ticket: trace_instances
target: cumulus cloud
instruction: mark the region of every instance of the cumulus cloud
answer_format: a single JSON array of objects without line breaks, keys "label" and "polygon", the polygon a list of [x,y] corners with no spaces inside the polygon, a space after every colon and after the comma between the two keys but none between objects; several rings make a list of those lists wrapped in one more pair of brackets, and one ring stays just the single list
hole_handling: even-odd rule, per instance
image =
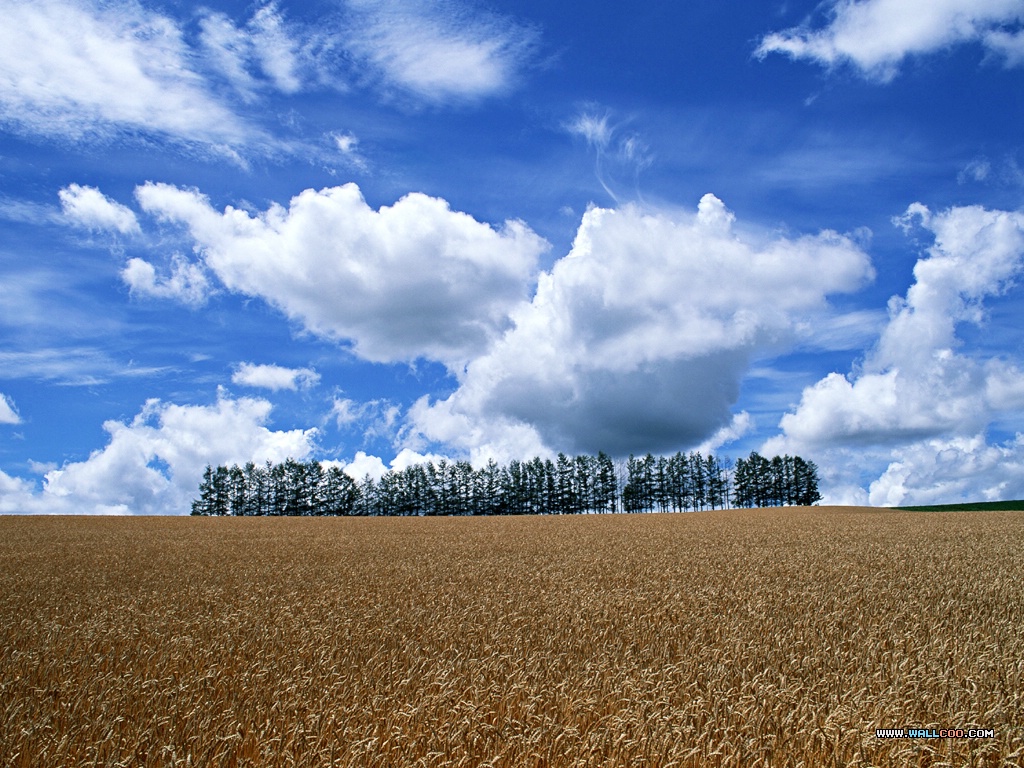
[{"label": "cumulus cloud", "polygon": [[232,376],[232,382],[245,386],[269,389],[273,391],[288,390],[294,391],[300,388],[307,388],[315,386],[320,381],[320,376],[313,369],[305,368],[294,369],[271,364],[256,364],[245,362],[239,365]]},{"label": "cumulus cloud", "polygon": [[513,313],[515,326],[485,355],[470,363],[454,395],[437,403],[422,399],[410,410],[411,436],[470,449],[477,461],[486,456],[530,455],[547,451],[624,453],[696,446],[730,425],[741,428],[730,412],[751,357],[796,339],[803,318],[828,315],[827,295],[859,289],[874,275],[868,258],[850,238],[830,232],[796,238],[741,233],[733,215],[714,195],[705,195],[695,212],[648,212],[631,205],[616,210],[593,208],[585,214],[570,253],[540,278],[535,297]]},{"label": "cumulus cloud", "polygon": [[29,481],[11,476],[0,470],[0,514],[10,514],[32,512],[38,512],[34,499],[34,485]]},{"label": "cumulus cloud", "polygon": [[139,231],[139,224],[133,211],[127,207],[108,198],[96,188],[72,183],[58,192],[65,218],[74,225],[96,230],[113,230],[126,235]]},{"label": "cumulus cloud", "polygon": [[1018,434],[1015,439],[996,445],[989,444],[983,434],[931,439],[903,447],[893,452],[893,459],[882,474],[870,484],[868,499],[870,504],[882,506],[941,503],[965,501],[1020,499],[1024,496],[1024,435]]},{"label": "cumulus cloud", "polygon": [[[405,448],[398,452],[387,466],[380,457],[368,454],[363,451],[358,451],[352,461],[339,464],[345,473],[357,481],[361,481],[368,475],[378,481],[387,471],[401,471],[411,466],[431,462],[437,464],[442,461],[452,461],[449,457],[431,453],[421,453]],[[321,462],[326,466],[332,462]]]},{"label": "cumulus cloud", "polygon": [[25,481],[0,474],[0,512],[22,512],[84,514],[187,514],[206,465],[272,461],[280,462],[289,457],[304,459],[313,451],[316,429],[275,431],[267,427],[272,406],[266,400],[251,398],[232,399],[222,395],[213,406],[177,405],[150,399],[131,422],[107,421],[103,427],[110,437],[106,446],[94,452],[85,461],[68,463],[45,474],[42,491]]},{"label": "cumulus cloud", "polygon": [[753,419],[748,412],[743,411],[734,416],[729,424],[722,427],[710,437],[700,444],[695,450],[702,454],[716,453],[722,446],[727,445],[739,439],[751,431],[754,426]]},{"label": "cumulus cloud", "polygon": [[533,31],[507,18],[474,13],[453,0],[433,0],[425,3],[406,0],[349,0],[352,22],[346,45],[351,55],[377,72],[389,84],[424,99],[437,102],[486,96],[506,90],[513,84],[520,68],[535,48],[536,35]]},{"label": "cumulus cloud", "polygon": [[166,277],[160,277],[154,265],[140,258],[131,258],[121,273],[122,279],[134,295],[176,300],[189,305],[198,306],[206,301],[211,291],[211,287],[204,271],[200,265],[191,262],[179,254],[172,257],[170,274]]},{"label": "cumulus cloud", "polygon": [[352,461],[343,465],[343,471],[355,480],[360,481],[368,475],[375,480],[379,480],[387,471],[387,467],[381,458],[373,455],[369,455],[362,451],[358,451]]},{"label": "cumulus cloud", "polygon": [[0,392],[0,424],[17,424],[21,423],[21,419],[12,401],[4,394]]},{"label": "cumulus cloud", "polygon": [[788,438],[802,444],[899,442],[944,434],[951,430],[972,433],[988,423],[992,408],[986,384],[993,375],[992,392],[1013,393],[1016,376],[999,361],[979,361],[957,352],[956,326],[963,322],[983,322],[982,299],[1002,292],[1021,269],[1024,252],[1024,215],[965,206],[934,215],[917,203],[909,213],[936,238],[927,258],[920,259],[914,269],[915,281],[904,297],[893,297],[889,303],[889,320],[876,345],[854,375],[846,376],[834,372],[804,391],[799,408],[783,417],[780,425]]},{"label": "cumulus cloud", "polygon": [[[1018,0],[830,0],[831,19],[822,29],[806,25],[767,35],[757,48],[757,55],[763,57],[770,53],[781,53],[796,59],[808,59],[830,67],[843,63],[850,63],[869,77],[884,81],[893,79],[906,56],[931,53],[957,44],[979,42],[1005,58],[1007,65],[1014,66],[1022,61],[1019,25],[1024,18],[1024,4]],[[1007,31],[1006,24],[1015,28]]]},{"label": "cumulus cloud", "polygon": [[0,0],[4,24],[0,26],[0,115],[32,134],[77,138],[123,130],[160,134],[187,141],[232,146],[251,140],[255,133],[226,106],[216,99],[202,77],[192,68],[190,51],[175,21],[132,2],[114,5],[86,0],[42,0],[30,3]]},{"label": "cumulus cloud", "polygon": [[372,361],[402,361],[425,357],[456,367],[482,352],[507,327],[510,308],[526,297],[539,255],[549,246],[521,222],[507,221],[499,230],[450,209],[446,201],[416,193],[375,211],[367,205],[356,185],[305,191],[291,200],[288,209],[276,204],[256,216],[230,206],[218,213],[199,192],[150,182],[135,192],[143,209],[167,221],[185,224],[209,269],[231,290],[264,298],[316,334],[351,341],[357,355]]},{"label": "cumulus cloud", "polygon": [[916,263],[913,283],[906,295],[889,300],[889,319],[876,344],[855,371],[845,376],[834,372],[804,390],[799,405],[779,422],[782,434],[766,443],[766,452],[808,452],[822,456],[849,449],[875,450],[879,461],[894,461],[888,470],[871,485],[871,500],[887,503],[930,497],[934,476],[945,463],[941,455],[974,455],[977,466],[989,466],[991,457],[1006,451],[1015,453],[1020,446],[995,447],[984,444],[984,431],[1001,415],[1024,410],[1024,375],[1012,361],[998,358],[985,359],[962,352],[957,330],[963,323],[985,325],[984,299],[1007,292],[1024,269],[1024,214],[989,210],[977,206],[957,207],[935,215],[919,202],[895,223],[906,228],[918,224],[935,239],[926,256]]}]

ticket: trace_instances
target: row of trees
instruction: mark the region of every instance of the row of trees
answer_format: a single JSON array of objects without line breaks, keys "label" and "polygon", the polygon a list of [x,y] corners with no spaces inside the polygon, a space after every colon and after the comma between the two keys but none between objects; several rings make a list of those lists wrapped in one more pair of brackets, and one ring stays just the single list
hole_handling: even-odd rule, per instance
[{"label": "row of trees", "polygon": [[629,457],[626,464],[626,479],[622,493],[622,507],[625,512],[697,510],[722,508],[729,505],[731,482],[729,468],[716,457],[710,454],[706,456],[693,452],[688,455],[680,453],[670,457],[647,455],[642,458]]},{"label": "row of trees", "polygon": [[316,461],[302,462],[291,459],[279,464],[207,467],[192,507],[192,515],[283,516],[388,515],[409,516],[436,515],[565,514],[695,510],[742,506],[812,505],[820,500],[815,463],[788,456],[766,459],[755,452],[734,467],[714,456],[694,452],[667,457],[650,455],[617,463],[604,453],[571,457],[561,453],[554,461],[537,457],[500,466],[493,460],[478,470],[466,461],[429,462],[386,472],[378,481],[368,476],[357,482],[335,464],[325,466]]},{"label": "row of trees", "polygon": [[798,456],[778,456],[768,459],[754,452],[746,459],[738,459],[733,475],[735,489],[733,504],[742,507],[754,507],[800,505],[813,505],[821,499],[818,487],[817,465]]}]

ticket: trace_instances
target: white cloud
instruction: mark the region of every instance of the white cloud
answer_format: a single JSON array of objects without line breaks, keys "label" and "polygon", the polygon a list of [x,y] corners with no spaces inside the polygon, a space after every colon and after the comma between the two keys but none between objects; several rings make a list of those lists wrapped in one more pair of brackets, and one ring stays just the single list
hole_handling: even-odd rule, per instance
[{"label": "white cloud", "polygon": [[[804,390],[799,405],[780,420],[782,434],[766,443],[765,452],[772,453],[787,451],[821,456],[846,457],[847,449],[856,449],[866,456],[873,450],[876,461],[893,465],[871,485],[871,499],[883,504],[904,502],[903,496],[928,502],[934,494],[953,493],[954,488],[933,479],[946,462],[940,455],[971,456],[965,463],[978,467],[991,466],[990,458],[1020,449],[988,446],[981,436],[998,418],[1024,412],[1024,374],[1014,362],[1000,358],[986,359],[964,353],[956,330],[961,323],[985,324],[984,299],[1006,292],[1024,270],[1024,214],[989,210],[976,206],[954,208],[935,215],[919,203],[895,222],[906,229],[917,222],[934,237],[934,244],[914,268],[915,281],[904,297],[893,297],[889,303],[889,319],[875,346],[851,375],[832,373]],[[971,488],[989,493],[991,476],[978,476]],[[835,477],[836,484],[859,485],[848,477]],[[960,477],[957,487],[967,487]]]},{"label": "white cloud", "polygon": [[832,0],[829,6],[832,18],[825,28],[797,27],[765,36],[756,51],[762,57],[775,51],[795,58],[809,59],[830,67],[846,62],[852,64],[869,77],[885,81],[895,77],[901,63],[907,56],[931,53],[956,44],[976,41],[1005,56],[1008,66],[1017,64],[1021,61],[1019,33],[1008,33],[1003,25],[1018,25],[1024,18],[1024,3],[1020,0]]},{"label": "white cloud", "polygon": [[983,321],[981,301],[986,296],[1001,293],[1021,269],[1024,252],[1024,215],[971,207],[955,208],[935,216],[917,203],[909,210],[936,238],[927,258],[919,260],[914,270],[915,280],[905,298],[893,297],[889,304],[889,321],[874,348],[854,375],[832,373],[804,391],[799,408],[784,416],[780,424],[787,438],[801,445],[896,442],[943,434],[953,430],[972,434],[989,422],[992,405],[986,395],[986,380],[998,374],[991,387],[1004,400],[1016,385],[1014,372],[992,360],[995,369],[957,352],[956,325]]},{"label": "white cloud", "polygon": [[989,178],[992,171],[992,166],[990,162],[987,158],[981,157],[971,161],[959,172],[957,177],[958,183],[963,184],[969,181],[980,182],[984,181]]},{"label": "white cloud", "polygon": [[26,200],[21,200],[0,195],[0,219],[8,221],[38,225],[45,225],[64,222],[63,215],[50,205]]},{"label": "white cloud", "polygon": [[[428,453],[421,453],[405,448],[398,452],[387,466],[380,457],[367,454],[363,451],[358,451],[352,461],[342,465],[343,471],[355,480],[360,482],[367,474],[375,480],[379,480],[387,471],[402,471],[410,466],[432,462],[436,465],[441,461],[453,461],[449,457],[438,454]],[[329,462],[322,462],[326,467]]]},{"label": "white cloud", "polygon": [[535,298],[514,312],[515,327],[485,355],[470,363],[454,395],[434,404],[422,399],[410,410],[410,440],[440,441],[470,451],[475,462],[488,453],[499,458],[558,450],[623,454],[630,451],[665,450],[697,445],[730,426],[740,427],[729,410],[738,396],[741,379],[752,356],[794,340],[804,318],[828,315],[827,294],[856,290],[874,276],[868,257],[848,238],[829,232],[793,239],[740,233],[732,214],[713,194],[704,196],[696,213],[649,213],[632,206],[614,210],[593,208],[584,215],[571,252],[540,278]]},{"label": "white cloud", "polygon": [[12,400],[2,393],[0,393],[0,424],[17,424],[21,423],[21,419],[16,409]]},{"label": "white cloud", "polygon": [[[277,141],[237,109],[242,102],[251,105],[271,90],[293,95],[313,86],[345,91],[348,86],[340,70],[345,66],[360,70],[355,77],[367,84],[382,84],[433,102],[477,98],[509,89],[534,48],[535,33],[505,18],[473,12],[452,0],[423,3],[399,0],[384,3],[350,0],[347,26],[339,17],[321,19],[316,27],[288,21],[275,2],[259,5],[243,24],[220,12],[199,9],[196,35],[172,16],[149,9],[134,0],[110,3],[99,0],[0,0],[0,120],[25,133],[76,140],[140,134],[168,138],[227,157],[245,166],[244,150],[276,148],[294,151],[283,141]],[[351,147],[340,147],[347,161],[363,169],[362,158]]]},{"label": "white cloud", "polygon": [[202,266],[189,261],[179,254],[172,256],[170,276],[163,278],[158,276],[156,268],[150,263],[140,258],[130,258],[120,276],[133,294],[157,298],[172,299],[194,306],[203,305],[212,290]]},{"label": "white cloud", "polygon": [[58,192],[65,218],[74,225],[96,230],[115,230],[123,234],[130,234],[139,231],[139,224],[133,211],[127,207],[110,199],[95,188],[72,183]]},{"label": "white cloud", "polygon": [[628,175],[631,184],[635,184],[639,173],[651,165],[652,159],[645,141],[636,133],[624,133],[620,127],[610,124],[610,113],[596,114],[593,108],[588,108],[562,127],[569,133],[583,138],[595,152],[595,173],[603,188],[614,201],[620,201],[615,189],[618,185],[615,180],[616,176]]},{"label": "white cloud", "polygon": [[534,32],[506,18],[474,15],[455,1],[433,0],[424,3],[407,0],[348,0],[353,20],[347,45],[349,53],[381,74],[387,83],[430,101],[481,97],[506,90],[514,81],[521,66],[533,51],[536,37]]},{"label": "white cloud", "polygon": [[729,424],[721,428],[710,437],[695,448],[697,452],[703,454],[716,453],[722,446],[727,445],[739,439],[752,430],[754,426],[753,419],[748,412],[743,411],[734,416]]},{"label": "white cloud", "polygon": [[271,3],[258,9],[249,24],[253,34],[253,45],[255,54],[262,70],[274,83],[279,90],[286,93],[296,93],[302,84],[299,72],[301,66],[299,44],[291,35],[275,5]]},{"label": "white cloud", "polygon": [[350,154],[355,151],[355,148],[358,143],[358,139],[353,135],[349,133],[343,133],[339,134],[334,134],[332,137],[338,150],[344,154]]},{"label": "white cloud", "polygon": [[260,84],[250,71],[252,64],[251,59],[253,55],[251,37],[236,26],[226,15],[218,13],[209,13],[200,20],[200,41],[212,66],[234,86],[248,100],[253,100]]},{"label": "white cloud", "polygon": [[416,193],[375,211],[367,205],[356,185],[305,191],[291,200],[289,209],[276,204],[256,217],[230,206],[220,213],[198,192],[150,182],[135,192],[143,209],[165,220],[186,224],[209,269],[231,290],[265,299],[318,335],[353,341],[355,353],[372,361],[410,360],[424,356],[456,367],[482,352],[507,327],[510,308],[525,299],[538,257],[548,244],[519,221],[506,222],[499,231],[463,213],[452,211],[445,201]]},{"label": "white cloud", "polygon": [[362,415],[361,407],[354,401],[348,398],[336,398],[333,402],[328,418],[334,420],[337,426],[341,428],[353,423],[360,419]]},{"label": "white cloud", "polygon": [[0,474],[0,511],[77,514],[188,514],[205,466],[264,461],[282,462],[289,457],[304,459],[313,451],[316,430],[273,431],[266,427],[272,406],[266,400],[250,398],[231,399],[222,395],[216,404],[208,406],[174,405],[151,399],[129,424],[110,420],[103,425],[110,438],[106,446],[92,453],[85,461],[68,463],[46,473],[42,490],[37,490],[28,482]]},{"label": "white cloud", "polygon": [[1024,32],[1017,31],[1012,33],[1005,30],[998,29],[986,33],[984,37],[984,43],[989,50],[1004,59],[1005,66],[1010,68],[1024,65]]},{"label": "white cloud", "polygon": [[232,376],[232,382],[238,384],[251,387],[265,388],[273,391],[286,390],[294,391],[300,388],[307,388],[315,386],[320,381],[320,376],[313,369],[307,368],[293,369],[271,364],[255,364],[246,362],[240,364]]},{"label": "white cloud", "polygon": [[13,514],[40,511],[36,508],[34,490],[34,484],[21,478],[13,477],[0,470],[0,514]]},{"label": "white cloud", "polygon": [[0,26],[0,115],[33,134],[76,138],[122,130],[156,133],[191,142],[218,145],[236,145],[250,140],[255,134],[230,109],[215,99],[201,76],[191,66],[191,54],[175,21],[133,3],[103,4],[89,0],[42,0],[30,3],[13,0],[0,0],[4,24]]},{"label": "white cloud", "polygon": [[359,403],[348,398],[335,398],[327,418],[334,421],[339,428],[345,428],[357,422],[363,422],[366,437],[391,439],[394,435],[401,409],[386,400],[377,399]]},{"label": "white cloud", "polygon": [[[209,12],[200,21],[200,41],[214,67],[233,84],[242,95],[251,100],[262,87],[269,86],[288,94],[297,92],[303,87],[306,70],[316,66],[311,48],[315,46],[318,36],[308,31],[300,31],[289,26],[275,4],[271,3],[258,8],[246,26],[240,29],[225,14]],[[309,41],[304,45],[299,42],[300,35]]]},{"label": "white cloud", "polygon": [[[7,378],[33,378],[55,382],[61,385],[92,386],[109,382],[113,379],[151,376],[164,370],[160,368],[137,366],[128,361],[113,358],[105,350],[87,346],[60,346],[56,347],[35,347],[25,350],[0,350],[0,368]],[[68,326],[63,327],[65,334]]]},{"label": "white cloud", "polygon": [[432,453],[420,453],[407,448],[402,448],[390,463],[390,469],[397,471],[401,471],[411,466],[420,465],[428,463],[432,463],[436,465],[442,461],[450,462],[454,461],[449,457],[444,455]]},{"label": "white cloud", "polygon": [[1014,440],[998,445],[990,445],[982,434],[931,439],[903,447],[893,452],[893,460],[879,477],[870,484],[868,500],[872,505],[886,506],[1014,499],[1024,498],[1024,435],[1018,434]]},{"label": "white cloud", "polygon": [[361,481],[367,474],[375,480],[379,480],[385,473],[388,470],[383,461],[379,457],[366,454],[364,451],[358,451],[352,461],[344,465],[344,472],[357,481]]},{"label": "white cloud", "polygon": [[610,142],[613,130],[608,123],[608,115],[599,116],[586,112],[579,115],[565,127],[570,133],[582,137],[589,144],[600,150],[605,149]]},{"label": "white cloud", "polygon": [[366,171],[368,167],[367,161],[358,150],[359,140],[353,133],[334,133],[330,135],[336,148],[347,164],[362,171]]}]

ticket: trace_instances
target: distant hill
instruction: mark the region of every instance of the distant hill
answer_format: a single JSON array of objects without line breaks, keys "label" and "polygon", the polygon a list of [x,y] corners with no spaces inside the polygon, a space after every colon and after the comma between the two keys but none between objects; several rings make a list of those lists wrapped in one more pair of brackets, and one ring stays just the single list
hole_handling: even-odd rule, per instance
[{"label": "distant hill", "polygon": [[1024,500],[1011,500],[1007,501],[979,502],[937,505],[896,507],[895,509],[907,511],[935,512],[952,511],[1024,511]]}]

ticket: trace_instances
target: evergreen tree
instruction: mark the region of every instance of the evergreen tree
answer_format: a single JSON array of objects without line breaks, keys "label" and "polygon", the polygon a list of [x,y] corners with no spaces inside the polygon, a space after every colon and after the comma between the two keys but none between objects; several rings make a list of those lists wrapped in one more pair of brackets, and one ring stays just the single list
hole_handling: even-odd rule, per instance
[{"label": "evergreen tree", "polygon": [[478,500],[475,512],[482,515],[500,515],[508,513],[505,484],[503,481],[502,470],[492,457],[483,469],[476,476],[476,483],[475,496]]},{"label": "evergreen tree", "polygon": [[794,457],[793,464],[793,481],[795,493],[794,503],[805,506],[810,506],[818,503],[822,499],[818,486],[818,470],[816,464],[811,461],[806,461],[800,457]]},{"label": "evergreen tree", "polygon": [[613,512],[617,511],[618,487],[613,459],[603,452],[599,452],[596,461],[596,477],[594,493],[595,512]]},{"label": "evergreen tree", "polygon": [[367,473],[364,477],[358,484],[358,493],[356,507],[356,514],[363,516],[374,516],[380,514],[377,504],[377,488],[374,479]]},{"label": "evergreen tree", "polygon": [[511,514],[521,515],[527,513],[528,507],[529,484],[526,467],[518,460],[512,460],[503,475],[504,489],[504,495],[507,508]]},{"label": "evergreen tree", "polygon": [[597,469],[596,458],[583,454],[575,457],[572,461],[573,468],[572,477],[572,485],[575,502],[574,512],[579,513],[590,513],[596,511],[595,489],[597,478]]},{"label": "evergreen tree", "polygon": [[475,514],[475,500],[474,496],[475,478],[475,473],[470,463],[466,461],[458,461],[451,465],[452,489],[452,508],[450,514],[462,516]]},{"label": "evergreen tree", "polygon": [[199,498],[192,502],[191,511],[191,515],[197,515],[208,516],[214,514],[214,506],[213,469],[211,465],[207,464],[204,471],[203,478],[199,487]]},{"label": "evergreen tree", "polygon": [[627,513],[635,513],[641,511],[642,495],[641,485],[642,481],[640,463],[631,453],[626,463],[626,478],[622,493],[622,502],[623,510]]},{"label": "evergreen tree", "polygon": [[818,503],[820,497],[817,465],[798,456],[763,457],[755,451],[731,465],[712,454],[702,455],[695,451],[687,455],[630,457],[618,465],[607,454],[568,456],[562,452],[554,462],[535,457],[528,462],[514,460],[504,467],[492,460],[478,471],[465,461],[418,464],[385,473],[378,482],[367,476],[358,484],[338,466],[325,467],[317,461],[300,462],[290,458],[279,464],[206,467],[191,509],[193,515],[419,515],[570,514],[623,511],[631,513],[656,510],[664,512],[723,507],[732,503],[740,507]]},{"label": "evergreen tree", "polygon": [[723,508],[727,504],[726,499],[724,471],[718,459],[713,454],[708,454],[704,460],[704,472],[706,479],[708,505],[713,509]]},{"label": "evergreen tree", "polygon": [[555,488],[549,512],[553,514],[574,514],[577,501],[574,486],[574,469],[568,457],[563,453],[559,453],[556,460],[555,469]]},{"label": "evergreen tree", "polygon": [[355,512],[358,495],[358,489],[353,479],[349,476],[338,466],[331,466],[324,475],[323,510],[320,514],[331,515],[350,515]]}]

